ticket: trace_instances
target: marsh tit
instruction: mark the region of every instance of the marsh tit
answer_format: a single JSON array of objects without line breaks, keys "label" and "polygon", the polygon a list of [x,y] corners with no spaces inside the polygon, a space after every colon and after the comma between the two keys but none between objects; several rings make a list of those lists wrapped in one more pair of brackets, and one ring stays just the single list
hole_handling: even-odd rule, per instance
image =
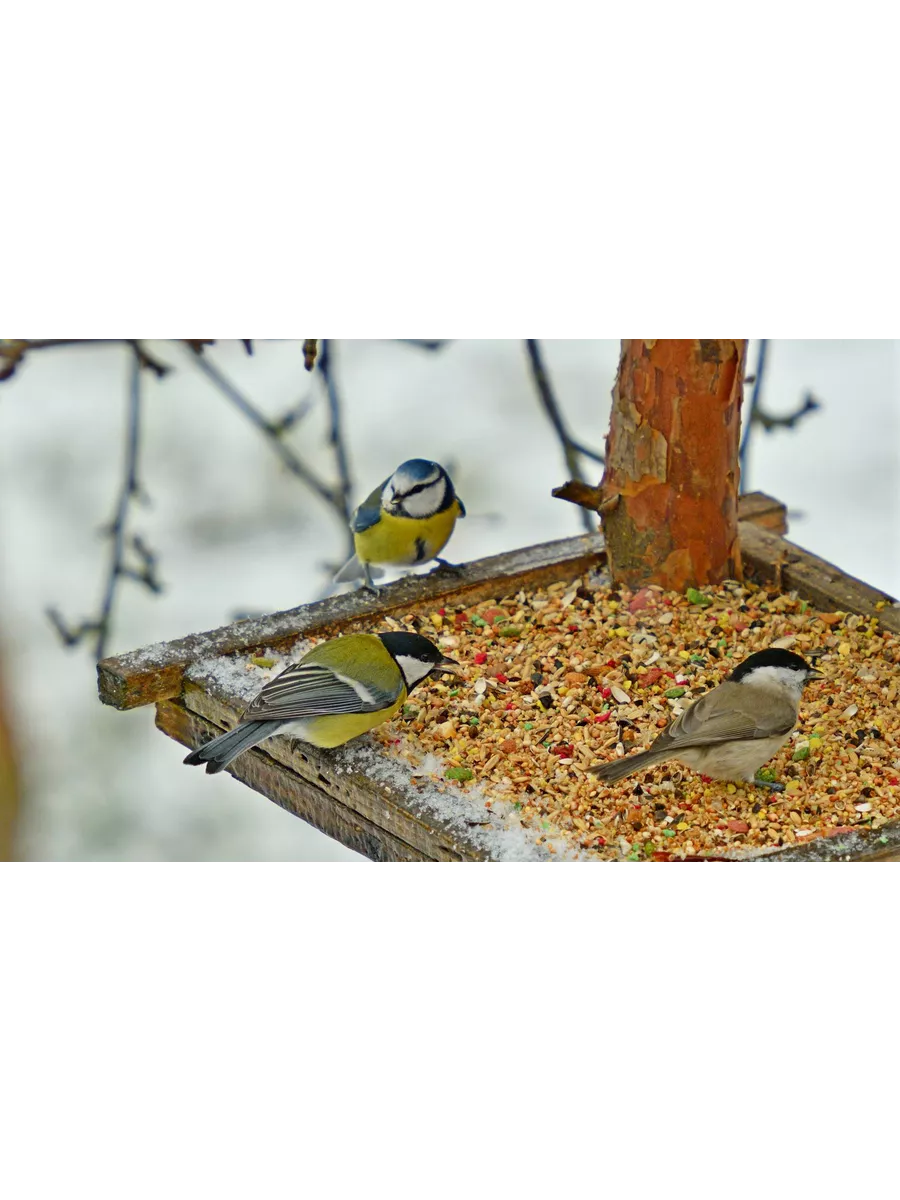
[{"label": "marsh tit", "polygon": [[447,657],[426,637],[406,632],[391,632],[378,635],[360,633],[331,639],[314,647],[298,662],[268,682],[232,729],[191,752],[183,761],[192,765],[206,764],[207,773],[218,773],[243,751],[276,734],[289,734],[320,748],[337,747],[395,716],[411,691],[435,670],[457,673],[460,665]]},{"label": "marsh tit", "polygon": [[363,577],[366,587],[375,591],[373,566],[414,566],[436,559],[450,538],[458,518],[467,515],[447,472],[437,463],[422,458],[406,461],[355,510],[350,523],[356,552],[335,577],[335,582],[344,582]]},{"label": "marsh tit", "polygon": [[751,782],[780,791],[784,785],[757,780],[755,774],[788,740],[797,720],[803,688],[808,681],[822,677],[802,657],[785,649],[771,648],[751,654],[719,685],[686,708],[645,751],[590,769],[607,785],[636,772],[674,758],[698,772],[716,779]]}]

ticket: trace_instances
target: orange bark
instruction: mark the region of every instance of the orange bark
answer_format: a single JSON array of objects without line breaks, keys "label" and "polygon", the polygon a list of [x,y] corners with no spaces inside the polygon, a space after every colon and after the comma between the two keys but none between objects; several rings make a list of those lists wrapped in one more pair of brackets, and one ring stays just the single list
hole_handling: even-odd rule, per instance
[{"label": "orange bark", "polygon": [[602,518],[613,579],[629,586],[658,585],[676,590],[740,577],[740,558],[737,537],[738,457],[745,340],[624,340],[615,388],[602,489],[606,500],[618,495],[618,504]]}]

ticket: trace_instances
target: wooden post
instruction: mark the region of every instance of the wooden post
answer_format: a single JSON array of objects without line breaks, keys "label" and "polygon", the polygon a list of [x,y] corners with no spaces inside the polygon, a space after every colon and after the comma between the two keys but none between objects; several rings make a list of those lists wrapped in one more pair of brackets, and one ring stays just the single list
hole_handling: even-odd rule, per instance
[{"label": "wooden post", "polygon": [[745,340],[625,340],[615,386],[603,484],[603,527],[613,580],[634,587],[653,584],[678,591],[741,576],[737,515],[739,483],[738,455]]}]

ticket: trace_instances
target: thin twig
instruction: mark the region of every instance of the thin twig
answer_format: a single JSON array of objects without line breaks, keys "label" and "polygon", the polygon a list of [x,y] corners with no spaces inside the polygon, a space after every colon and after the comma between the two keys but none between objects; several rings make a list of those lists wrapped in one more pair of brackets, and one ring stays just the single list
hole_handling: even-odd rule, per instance
[{"label": "thin twig", "polygon": [[585,509],[596,512],[600,515],[613,511],[618,504],[621,496],[617,493],[604,499],[603,488],[588,485],[579,480],[571,480],[562,485],[553,489],[551,495],[555,498],[559,498],[575,504]]},{"label": "thin twig", "polygon": [[[126,540],[126,526],[131,503],[142,496],[138,473],[140,441],[141,393],[142,370],[151,366],[137,342],[130,342],[132,369],[127,402],[126,443],[123,476],[113,519],[105,531],[111,540],[110,561],[99,615],[74,627],[68,626],[56,608],[47,610],[47,615],[67,646],[74,646],[90,635],[96,635],[95,652],[97,660],[104,658],[111,629],[113,611],[119,580],[128,578],[141,583],[157,593],[163,589],[156,573],[156,557],[139,536],[135,534],[129,544]],[[130,546],[142,564],[136,568],[126,563],[126,550]]]},{"label": "thin twig", "polygon": [[745,491],[747,487],[747,467],[751,434],[755,419],[755,415],[759,408],[761,398],[765,372],[768,343],[768,339],[760,339],[756,370],[753,379],[753,387],[748,411],[744,414],[742,437],[739,452],[739,462],[741,477],[741,490]]},{"label": "thin twig", "polygon": [[306,339],[303,343],[304,364],[306,371],[311,372],[315,366],[317,355],[317,339]]},{"label": "thin twig", "polygon": [[743,419],[743,428],[739,455],[741,474],[741,492],[747,491],[747,466],[752,435],[755,426],[761,426],[767,433],[777,428],[793,429],[805,416],[822,408],[821,403],[808,391],[801,404],[791,413],[783,415],[772,414],[765,411],[762,405],[762,393],[767,359],[768,339],[760,339],[757,367],[754,375],[747,377],[746,383],[753,382],[753,387],[749,407]]},{"label": "thin twig", "polygon": [[109,633],[110,622],[117,585],[123,568],[126,520],[130,501],[138,492],[137,467],[140,433],[141,381],[141,356],[136,347],[132,359],[132,371],[129,397],[124,478],[112,527],[112,554],[98,627],[96,657],[98,661],[104,657]]},{"label": "thin twig", "polygon": [[205,355],[195,351],[194,361],[199,370],[264,434],[272,448],[289,470],[299,478],[317,495],[344,519],[345,511],[341,496],[318,478],[294,453],[282,440],[280,427],[271,421],[248,399],[235,386]]},{"label": "thin twig", "polygon": [[573,439],[570,439],[572,445],[576,452],[600,464],[604,464],[605,460],[602,454],[592,449]]},{"label": "thin twig", "polygon": [[[535,385],[544,408],[562,446],[566,465],[570,478],[574,480],[582,480],[583,476],[577,448],[566,428],[563,417],[550,385],[544,365],[538,339],[526,339],[525,344]],[[582,522],[586,531],[593,532],[594,524],[587,510],[581,509]]]},{"label": "thin twig", "polygon": [[347,533],[349,554],[354,553],[354,540],[350,528],[352,484],[343,432],[341,406],[334,374],[332,352],[332,339],[322,339],[318,359],[319,368],[326,386],[329,411],[329,441],[334,451],[339,479],[340,496]]},{"label": "thin twig", "polygon": [[[141,365],[147,367],[161,379],[173,369],[165,362],[161,362],[149,353],[136,337],[19,337],[7,344],[13,360],[12,370],[0,375],[0,379],[11,377],[12,371],[30,350],[51,350],[61,346],[132,346],[133,353],[137,355]],[[0,359],[4,355],[0,346]]]},{"label": "thin twig", "polygon": [[790,414],[776,415],[767,413],[758,407],[754,415],[754,419],[767,433],[776,428],[787,428],[791,429],[805,416],[822,408],[821,404],[811,393],[807,393],[799,407]]},{"label": "thin twig", "polygon": [[409,339],[396,339],[402,344],[410,345],[424,350],[433,352],[442,349],[445,345],[449,344],[449,340],[431,340]]}]

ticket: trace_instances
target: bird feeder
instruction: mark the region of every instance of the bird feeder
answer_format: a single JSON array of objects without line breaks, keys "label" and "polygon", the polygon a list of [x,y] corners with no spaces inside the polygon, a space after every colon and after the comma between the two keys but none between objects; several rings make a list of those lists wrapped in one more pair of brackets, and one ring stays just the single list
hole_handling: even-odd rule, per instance
[{"label": "bird feeder", "polygon": [[[621,859],[649,861],[862,861],[900,857],[900,727],[897,704],[900,607],[894,600],[786,540],[785,506],[759,493],[740,497],[738,526],[744,581],[677,596],[655,589],[610,591],[602,533],[569,538],[473,562],[454,574],[442,570],[400,580],[375,595],[360,591],[103,660],[98,667],[100,700],[122,710],[154,703],[158,728],[192,749],[232,725],[266,680],[303,654],[309,641],[359,631],[414,627],[447,647],[466,667],[467,679],[423,684],[396,720],[337,750],[321,751],[288,736],[275,737],[236,758],[228,769],[235,778],[357,852],[378,861]],[[751,651],[780,638],[815,660],[827,677],[827,695],[808,692],[794,738],[775,760],[787,790],[773,799],[750,786],[707,782],[673,763],[606,789],[587,770],[591,764],[640,744],[683,703],[700,694]],[[691,631],[680,646],[671,631]]]}]

